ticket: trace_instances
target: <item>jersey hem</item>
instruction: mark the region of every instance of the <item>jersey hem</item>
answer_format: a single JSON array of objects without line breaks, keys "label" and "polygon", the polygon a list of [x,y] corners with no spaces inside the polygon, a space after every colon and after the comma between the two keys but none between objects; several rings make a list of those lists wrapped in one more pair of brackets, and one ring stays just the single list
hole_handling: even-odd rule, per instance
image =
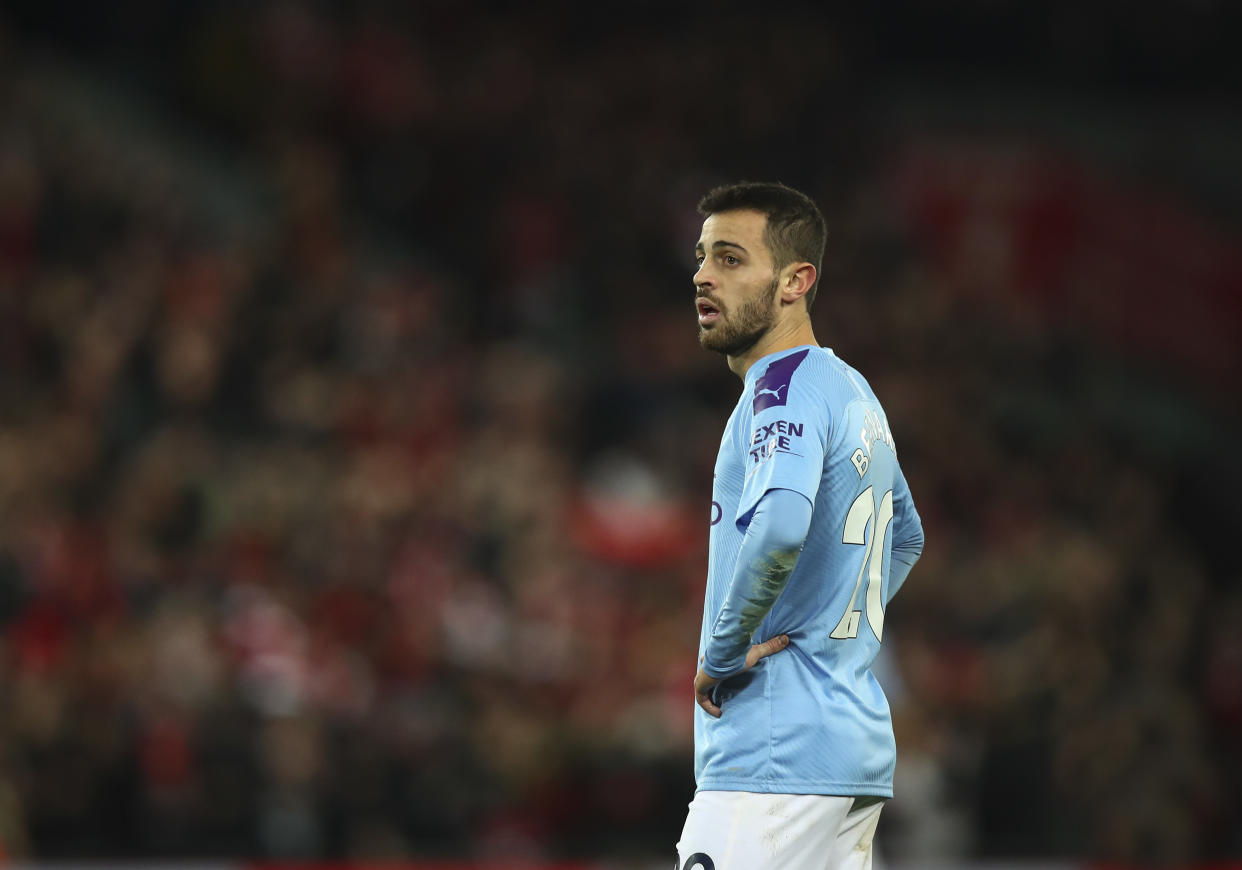
[{"label": "jersey hem", "polygon": [[871,796],[893,798],[893,786],[870,783],[808,782],[761,782],[738,780],[726,780],[710,779],[697,785],[696,792],[703,791],[742,791],[766,794],[807,794],[841,796]]}]

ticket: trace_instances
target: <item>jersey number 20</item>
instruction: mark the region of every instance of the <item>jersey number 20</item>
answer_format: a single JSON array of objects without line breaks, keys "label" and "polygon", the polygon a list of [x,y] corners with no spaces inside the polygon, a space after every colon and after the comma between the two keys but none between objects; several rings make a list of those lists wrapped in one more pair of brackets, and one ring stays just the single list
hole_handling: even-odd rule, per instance
[{"label": "jersey number 20", "polygon": [[874,488],[869,486],[857,496],[848,511],[843,530],[842,543],[866,546],[864,556],[848,607],[830,637],[837,639],[857,638],[862,612],[854,608],[864,575],[868,578],[866,597],[867,619],[877,639],[882,636],[884,614],[882,596],[882,566],[885,542],[894,514],[892,490],[887,491],[877,505],[874,499]]}]

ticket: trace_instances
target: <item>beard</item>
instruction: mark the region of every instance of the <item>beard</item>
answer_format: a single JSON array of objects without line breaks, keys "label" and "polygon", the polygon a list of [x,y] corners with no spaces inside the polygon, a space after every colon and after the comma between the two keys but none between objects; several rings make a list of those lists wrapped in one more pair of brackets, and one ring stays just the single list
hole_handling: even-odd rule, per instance
[{"label": "beard", "polygon": [[768,287],[741,305],[736,314],[727,316],[725,310],[721,308],[721,315],[716,324],[709,328],[699,327],[699,340],[701,347],[729,356],[739,356],[752,347],[774,324],[776,315],[772,302],[779,285],[779,277],[774,277]]}]

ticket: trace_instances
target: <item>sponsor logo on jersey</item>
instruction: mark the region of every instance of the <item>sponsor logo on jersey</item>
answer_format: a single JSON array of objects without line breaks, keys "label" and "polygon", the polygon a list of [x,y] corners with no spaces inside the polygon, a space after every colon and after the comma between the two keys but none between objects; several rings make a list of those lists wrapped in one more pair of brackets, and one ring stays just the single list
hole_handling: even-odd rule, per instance
[{"label": "sponsor logo on jersey", "polygon": [[789,453],[795,455],[800,455],[793,450],[793,440],[802,437],[804,424],[782,420],[778,420],[767,424],[759,424],[752,435],[749,452],[753,464],[758,465],[777,453]]},{"label": "sponsor logo on jersey", "polygon": [[809,348],[777,360],[769,365],[766,371],[755,383],[753,401],[753,413],[757,414],[770,407],[783,406],[787,404],[790,384],[794,372],[809,353]]}]

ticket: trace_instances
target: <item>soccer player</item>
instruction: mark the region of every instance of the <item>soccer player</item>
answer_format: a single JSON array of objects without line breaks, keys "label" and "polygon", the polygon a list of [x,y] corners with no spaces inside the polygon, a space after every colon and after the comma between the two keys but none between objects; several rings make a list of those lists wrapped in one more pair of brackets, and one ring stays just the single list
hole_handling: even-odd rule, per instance
[{"label": "soccer player", "polygon": [[824,218],[809,197],[781,184],[744,182],[715,188],[698,203],[703,220],[694,279],[701,346],[725,355],[730,369],[743,380],[743,392],[726,426],[715,465],[707,584],[695,689],[695,792],[678,846],[678,870],[816,870],[871,867],[873,838],[884,799],[892,796],[895,744],[888,703],[870,668],[880,648],[885,609],[923,550],[922,526],[897,459],[895,442],[883,409],[864,377],[815,339],[810,318],[826,237]]}]

